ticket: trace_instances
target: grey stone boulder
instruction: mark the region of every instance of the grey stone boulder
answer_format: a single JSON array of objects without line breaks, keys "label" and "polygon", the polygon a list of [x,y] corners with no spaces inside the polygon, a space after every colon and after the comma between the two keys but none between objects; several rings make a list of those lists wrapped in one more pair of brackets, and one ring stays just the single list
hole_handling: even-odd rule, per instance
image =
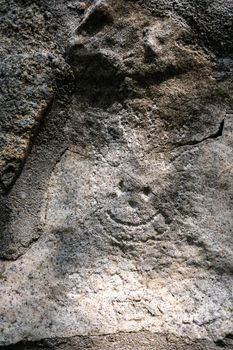
[{"label": "grey stone boulder", "polygon": [[[59,29],[66,28],[67,46],[64,58],[67,70],[72,69],[74,80],[72,93],[67,93],[66,103],[59,103],[62,95],[58,94],[40,126],[19,177],[1,203],[3,229],[0,236],[2,244],[0,266],[0,345],[4,347],[11,344],[25,348],[80,348],[107,349],[135,348],[216,349],[218,345],[232,349],[233,225],[233,184],[232,42],[230,36],[232,6],[231,2],[167,1],[118,1],[92,1],[84,14],[78,21],[68,15],[77,8],[59,1],[57,11],[64,9]],[[222,31],[220,23],[224,17],[226,24]],[[64,44],[64,32],[58,40]]]}]

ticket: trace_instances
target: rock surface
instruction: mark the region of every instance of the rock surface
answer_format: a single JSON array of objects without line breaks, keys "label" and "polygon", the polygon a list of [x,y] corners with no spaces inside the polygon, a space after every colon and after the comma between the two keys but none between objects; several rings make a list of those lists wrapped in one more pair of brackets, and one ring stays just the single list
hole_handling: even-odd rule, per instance
[{"label": "rock surface", "polygon": [[0,145],[1,149],[0,156],[0,191],[7,190],[11,187],[22,168],[24,160],[29,152],[33,137],[43,117],[51,106],[57,88],[55,83],[59,76],[64,75],[63,71],[68,67],[61,55],[59,48],[52,39],[52,32],[48,25],[50,14],[45,12],[35,3],[20,2],[11,0],[9,1],[2,0],[0,6],[1,20],[0,27],[2,36],[0,53],[1,61],[0,71],[1,95]]},{"label": "rock surface", "polygon": [[19,343],[3,347],[4,350],[26,350],[49,349],[76,350],[90,349],[97,350],[134,350],[135,348],[145,350],[191,350],[195,349],[200,350],[217,350],[222,347],[226,349],[231,349],[232,341],[230,337],[226,338],[224,342],[220,341],[216,344],[212,344],[211,342],[202,340],[191,341],[190,339],[184,338],[179,338],[173,335],[168,335],[154,334],[147,332],[139,332],[135,333],[124,333],[96,336],[80,336],[68,338],[43,339],[42,341],[30,342],[23,341]]},{"label": "rock surface", "polygon": [[[77,1],[50,3],[43,0],[29,5],[27,1],[11,2],[8,10],[2,8],[4,41],[0,54],[4,58],[2,71],[3,87],[1,169],[0,296],[0,345],[51,338],[84,337],[74,341],[64,340],[64,348],[122,349],[135,344],[142,336],[141,348],[213,349],[220,344],[232,349],[233,309],[233,235],[233,120],[232,83],[233,57],[232,27],[233,5],[231,1],[106,1],[89,1],[84,12]],[[43,343],[45,348],[60,348],[59,341]],[[86,345],[84,336],[103,340]],[[114,346],[103,335],[116,334]],[[31,346],[40,347],[39,343],[18,343],[26,349]],[[17,39],[16,33],[22,25],[24,35]],[[174,342],[167,339],[164,334],[175,334]],[[38,17],[39,30],[33,23],[32,16]],[[184,342],[186,338],[192,339],[191,346]],[[155,333],[163,334],[158,342]],[[195,339],[208,339],[209,344]]]}]

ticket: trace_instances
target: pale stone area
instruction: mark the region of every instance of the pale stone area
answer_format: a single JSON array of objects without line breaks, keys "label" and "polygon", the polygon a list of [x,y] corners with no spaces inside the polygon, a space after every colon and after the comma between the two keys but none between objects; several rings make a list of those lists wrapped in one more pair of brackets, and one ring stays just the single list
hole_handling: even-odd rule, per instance
[{"label": "pale stone area", "polygon": [[[72,22],[72,30],[66,41],[68,47],[64,56],[74,75],[74,87],[65,102],[57,97],[47,114],[21,174],[9,194],[5,193],[0,205],[3,229],[0,234],[2,244],[0,266],[0,346],[24,341],[82,336],[98,336],[143,332],[170,334],[192,340],[201,339],[217,342],[232,338],[233,284],[233,243],[232,238],[233,216],[233,135],[231,57],[219,56],[213,48],[213,38],[202,16],[198,25],[203,26],[203,33],[182,16],[183,1],[179,2],[177,11],[169,2],[157,1],[157,11],[148,0],[143,7],[138,1],[97,1],[91,4],[74,30],[74,15],[65,14],[65,19]],[[219,1],[211,6],[213,13],[219,10]],[[193,6],[187,1],[187,11],[192,16]],[[227,29],[222,40],[229,41]],[[216,28],[216,35],[221,38],[221,34]]]},{"label": "pale stone area", "polygon": [[[205,142],[195,147],[184,146],[174,161],[169,161],[162,154],[130,160],[127,155],[116,157],[117,152],[107,154],[112,161],[88,159],[71,151],[66,152],[53,171],[45,197],[42,215],[46,234],[21,258],[6,267],[7,282],[1,284],[1,300],[4,320],[9,326],[0,330],[4,341],[10,338],[14,342],[25,338],[34,340],[46,337],[113,333],[146,330],[165,333],[169,332],[193,338],[218,338],[232,330],[232,280],[227,271],[227,265],[232,263],[232,253],[227,229],[232,223],[231,213],[227,207],[229,189],[232,185],[225,159],[229,157],[229,145],[232,140],[227,134],[223,139]],[[181,161],[183,175],[192,176],[174,202],[170,198],[168,217],[163,212],[163,207],[168,191],[179,185],[181,175],[174,170]],[[189,206],[188,213],[181,214],[175,207],[178,197],[183,194]],[[215,170],[218,176],[217,180],[223,189],[217,197],[212,189],[214,173],[212,159],[215,159]],[[223,219],[218,215],[218,209],[221,204]],[[187,188],[192,183],[195,189]]]}]

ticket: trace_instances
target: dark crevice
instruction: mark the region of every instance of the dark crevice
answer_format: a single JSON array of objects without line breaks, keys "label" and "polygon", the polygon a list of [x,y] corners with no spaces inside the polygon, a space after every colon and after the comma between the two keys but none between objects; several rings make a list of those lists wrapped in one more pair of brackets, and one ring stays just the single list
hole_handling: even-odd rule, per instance
[{"label": "dark crevice", "polygon": [[176,144],[177,147],[185,146],[189,146],[198,144],[203,142],[209,139],[215,139],[222,136],[223,135],[224,125],[225,121],[223,120],[220,124],[218,129],[217,132],[214,133],[200,140],[192,140],[188,142],[180,143]]},{"label": "dark crevice", "polygon": [[84,19],[76,30],[76,34],[80,34],[83,32],[93,35],[97,33],[107,25],[112,23],[113,22],[113,18],[109,7],[104,3],[99,3],[98,6],[94,6],[89,12],[89,15],[86,17]]},{"label": "dark crevice", "polygon": [[189,72],[190,68],[183,68],[170,65],[163,71],[158,71],[142,73],[138,73],[131,75],[131,79],[132,77],[138,83],[140,87],[144,87],[145,88],[149,86],[157,84],[161,84],[168,80],[178,77]]},{"label": "dark crevice", "polygon": [[217,345],[217,346],[222,348],[226,346],[225,342],[221,339],[220,339],[216,341],[215,340],[215,345]]},{"label": "dark crevice", "polygon": [[225,338],[228,339],[229,339],[233,340],[233,333],[229,333],[227,334],[226,334]]}]

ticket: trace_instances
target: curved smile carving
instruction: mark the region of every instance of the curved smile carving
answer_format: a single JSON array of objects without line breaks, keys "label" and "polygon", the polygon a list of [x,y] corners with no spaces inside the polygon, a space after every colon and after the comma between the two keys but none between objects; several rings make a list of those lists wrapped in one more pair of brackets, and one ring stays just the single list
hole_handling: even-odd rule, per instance
[{"label": "curved smile carving", "polygon": [[114,214],[109,210],[107,210],[107,213],[111,220],[117,223],[118,224],[126,226],[136,227],[145,226],[151,223],[154,219],[157,214],[157,210],[152,216],[147,219],[143,220],[139,222],[133,222],[124,220],[117,218],[115,214]]}]

